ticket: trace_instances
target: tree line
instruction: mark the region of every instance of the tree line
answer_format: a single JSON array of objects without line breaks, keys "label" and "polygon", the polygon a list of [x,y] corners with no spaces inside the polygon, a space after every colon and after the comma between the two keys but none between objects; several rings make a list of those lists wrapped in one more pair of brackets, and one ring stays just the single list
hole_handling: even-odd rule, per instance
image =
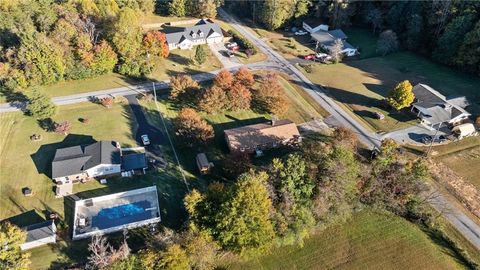
[{"label": "tree line", "polygon": [[328,24],[333,29],[353,26],[351,25],[370,27],[373,33],[379,33],[389,30],[396,36],[401,47],[427,56],[440,63],[480,75],[480,15],[480,1],[457,1],[453,0],[439,1],[363,1],[341,0],[302,0],[298,1],[288,0],[266,0],[261,2],[255,1],[229,1],[225,3],[226,7],[240,16],[251,20],[262,25],[271,30],[290,25],[301,26],[303,20],[307,18],[315,18],[320,22]]},{"label": "tree line", "polygon": [[104,1],[90,0],[68,1],[40,0],[38,1],[27,0],[23,1],[1,1],[0,6],[0,79],[3,93],[18,93],[38,85],[46,85],[65,80],[85,79],[115,71],[128,76],[140,77],[150,73],[161,58],[167,57],[169,53],[164,33],[157,31],[142,31],[140,17],[153,13],[155,6],[155,0],[140,0],[124,1],[120,0]]},{"label": "tree line", "polygon": [[198,111],[208,114],[216,114],[231,111],[253,110],[260,113],[266,113],[281,116],[287,111],[290,105],[284,94],[283,88],[279,82],[279,75],[271,72],[261,75],[257,82],[249,69],[242,67],[233,74],[227,70],[221,70],[215,77],[211,86],[207,87],[201,87],[199,83],[193,79],[189,75],[183,74],[171,77],[170,81],[171,85],[171,90],[169,98],[177,106],[182,107],[174,120],[174,124],[177,135],[186,146],[190,147],[207,143],[214,138],[214,134],[213,127],[202,118]]}]

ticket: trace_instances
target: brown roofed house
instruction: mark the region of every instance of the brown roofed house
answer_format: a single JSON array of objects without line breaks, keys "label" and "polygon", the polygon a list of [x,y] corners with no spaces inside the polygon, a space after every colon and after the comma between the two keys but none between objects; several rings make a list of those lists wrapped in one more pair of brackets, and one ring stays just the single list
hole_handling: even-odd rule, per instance
[{"label": "brown roofed house", "polygon": [[235,151],[252,153],[256,151],[275,147],[282,145],[294,144],[300,141],[300,135],[298,130],[296,124],[289,120],[285,119],[286,120],[273,120],[270,122],[252,125],[226,130],[225,131],[225,138],[230,151],[235,152]]}]

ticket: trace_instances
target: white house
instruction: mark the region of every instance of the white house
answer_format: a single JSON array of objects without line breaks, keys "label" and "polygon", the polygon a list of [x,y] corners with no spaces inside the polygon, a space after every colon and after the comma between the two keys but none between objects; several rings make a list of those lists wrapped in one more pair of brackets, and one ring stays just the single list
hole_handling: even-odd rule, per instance
[{"label": "white house", "polygon": [[359,54],[358,50],[346,41],[348,37],[343,31],[339,29],[333,30],[329,30],[329,25],[321,24],[316,27],[314,23],[303,22],[303,28],[310,33],[311,37],[318,43],[321,48],[329,52],[335,43],[336,40],[341,40],[343,47],[341,52],[347,56],[353,56]]},{"label": "white house", "polygon": [[166,34],[166,38],[170,50],[177,49],[190,49],[196,45],[216,43],[222,43],[224,38],[222,31],[219,25],[215,23],[209,19],[201,19],[193,26],[186,27],[182,28],[178,31]]},{"label": "white house", "polygon": [[117,142],[109,141],[101,141],[88,145],[82,145],[59,149],[57,149],[52,164],[52,177],[55,181],[57,185],[57,195],[63,196],[71,194],[72,190],[72,184],[80,182],[91,178],[107,176],[113,175],[121,173],[121,152]]},{"label": "white house", "polygon": [[23,228],[27,233],[27,237],[26,242],[20,245],[21,250],[26,250],[30,249],[51,243],[56,243],[56,227],[54,221],[50,220],[51,221],[47,221],[40,223],[34,224]]},{"label": "white house", "polygon": [[[413,92],[415,96],[415,101],[412,105],[412,112],[415,112],[421,120],[421,123],[430,128],[439,127],[443,125],[456,125],[460,123],[471,115],[461,106],[465,106],[468,104],[465,100],[460,98],[448,99],[443,95],[429,86],[424,84],[418,84],[413,87]],[[461,105],[458,101],[462,101]]]}]

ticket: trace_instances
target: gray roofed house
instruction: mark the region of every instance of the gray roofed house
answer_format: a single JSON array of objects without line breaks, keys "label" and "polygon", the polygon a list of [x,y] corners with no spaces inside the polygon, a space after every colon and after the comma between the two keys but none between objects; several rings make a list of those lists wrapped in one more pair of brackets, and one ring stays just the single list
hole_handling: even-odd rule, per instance
[{"label": "gray roofed house", "polygon": [[348,56],[352,56],[358,53],[356,48],[355,48],[350,44],[346,41],[347,35],[339,29],[328,31],[320,30],[311,34],[312,39],[318,42],[321,47],[326,50],[330,51],[335,43],[336,40],[342,40],[343,48],[342,52]]},{"label": "gray roofed house", "polygon": [[209,19],[200,19],[195,25],[182,28],[178,31],[166,34],[166,39],[170,50],[177,49],[191,49],[195,45],[215,43],[219,43],[223,42],[223,35],[222,30],[219,25],[215,23]]},{"label": "gray roofed house", "polygon": [[458,97],[451,100],[448,99],[443,95],[429,86],[424,84],[418,84],[412,89],[416,100],[412,105],[412,111],[418,114],[416,115],[421,118],[422,123],[428,127],[433,128],[434,125],[440,126],[443,124],[452,124],[454,125],[468,118],[471,114],[466,111],[460,104],[468,105],[467,101]]},{"label": "gray roofed house", "polygon": [[47,221],[31,225],[23,228],[27,233],[27,238],[25,243],[21,244],[21,250],[27,250],[33,248],[51,243],[56,243],[56,228],[55,224],[53,220]]},{"label": "gray roofed house", "polygon": [[89,178],[111,174],[120,173],[121,158],[120,149],[116,147],[116,142],[110,141],[101,141],[88,145],[75,146],[59,149],[57,149],[54,159],[52,162],[52,178],[59,184],[67,184],[71,182],[78,182]]}]

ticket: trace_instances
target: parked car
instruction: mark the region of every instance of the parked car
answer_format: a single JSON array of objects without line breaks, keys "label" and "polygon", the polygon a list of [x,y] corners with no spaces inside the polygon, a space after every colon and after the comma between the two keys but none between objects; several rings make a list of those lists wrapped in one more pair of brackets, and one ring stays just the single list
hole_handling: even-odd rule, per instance
[{"label": "parked car", "polygon": [[226,48],[231,49],[233,47],[238,47],[238,44],[235,42],[229,42],[231,43],[227,43],[226,46],[225,44]]},{"label": "parked car", "polygon": [[315,54],[307,54],[309,55],[305,55],[304,58],[306,60],[311,60],[315,59]]},{"label": "parked car", "polygon": [[316,53],[316,58],[319,59],[329,61],[333,59],[331,56],[325,53]]},{"label": "parked car", "polygon": [[428,135],[427,135],[422,138],[422,142],[425,144],[429,144],[433,142],[434,143],[442,143],[446,141],[447,139],[444,135],[440,135],[435,137]]},{"label": "parked car", "polygon": [[237,51],[241,48],[238,46],[239,45],[228,48],[230,51]]},{"label": "parked car", "polygon": [[145,135],[141,135],[141,138],[143,145],[148,146],[146,145],[150,145],[150,141],[148,135],[144,134]]},{"label": "parked car", "polygon": [[299,36],[306,35],[309,33],[306,31],[301,29],[299,30],[294,33],[294,35]]}]

